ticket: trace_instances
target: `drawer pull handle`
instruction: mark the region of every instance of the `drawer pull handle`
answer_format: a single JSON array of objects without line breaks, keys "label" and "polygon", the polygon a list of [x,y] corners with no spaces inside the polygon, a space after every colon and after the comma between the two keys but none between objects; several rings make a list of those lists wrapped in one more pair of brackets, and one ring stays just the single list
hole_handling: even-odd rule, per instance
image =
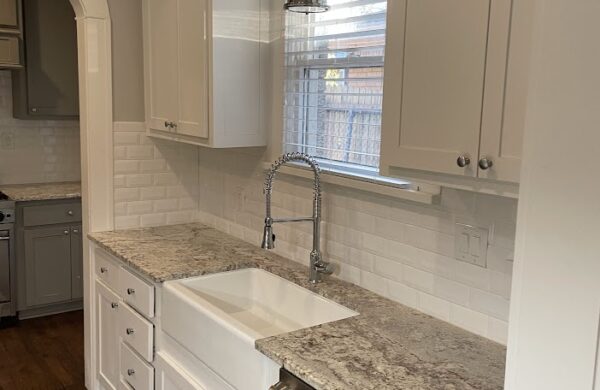
[{"label": "drawer pull handle", "polygon": [[126,332],[128,335],[134,334],[135,330],[132,328],[128,328],[127,327]]},{"label": "drawer pull handle", "polygon": [[108,269],[104,267],[101,267],[100,270],[101,273],[103,274],[108,272]]},{"label": "drawer pull handle", "polygon": [[127,290],[127,294],[130,295],[136,294],[135,293],[135,289],[131,288],[128,288]]},{"label": "drawer pull handle", "polygon": [[63,233],[63,234],[68,235],[69,233],[69,231],[68,230],[64,230]]},{"label": "drawer pull handle", "polygon": [[67,211],[67,213],[69,216],[73,216],[74,214],[75,213],[71,210]]},{"label": "drawer pull handle", "polygon": [[114,310],[115,309],[119,307],[119,304],[115,302],[113,302],[112,304],[111,302],[111,306]]},{"label": "drawer pull handle", "polygon": [[133,369],[128,369],[127,371],[127,375],[129,376],[133,376],[135,374],[135,370]]}]

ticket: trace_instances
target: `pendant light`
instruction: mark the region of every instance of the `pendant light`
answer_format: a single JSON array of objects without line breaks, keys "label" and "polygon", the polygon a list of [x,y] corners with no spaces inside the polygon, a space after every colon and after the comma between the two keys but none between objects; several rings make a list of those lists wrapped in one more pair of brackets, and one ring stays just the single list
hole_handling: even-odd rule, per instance
[{"label": "pendant light", "polygon": [[288,11],[307,14],[312,13],[320,13],[328,11],[329,7],[326,0],[286,0],[285,3],[284,8]]}]

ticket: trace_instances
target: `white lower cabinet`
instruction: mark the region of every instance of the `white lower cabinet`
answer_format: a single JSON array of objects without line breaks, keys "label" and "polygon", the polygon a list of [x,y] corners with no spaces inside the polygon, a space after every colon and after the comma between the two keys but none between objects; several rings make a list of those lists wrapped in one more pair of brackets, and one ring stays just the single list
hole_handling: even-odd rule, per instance
[{"label": "white lower cabinet", "polygon": [[209,390],[198,383],[193,377],[174,361],[171,357],[166,354],[161,353],[157,353],[156,359],[154,364],[155,368],[155,390]]},{"label": "white lower cabinet", "polygon": [[137,390],[153,390],[154,386],[154,368],[138,355],[128,346],[124,343],[120,343],[120,350],[121,355],[120,364],[120,374],[131,387]]},{"label": "white lower cabinet", "polygon": [[118,334],[118,314],[120,303],[120,298],[103,283],[100,281],[96,281],[96,310],[97,348],[97,369],[99,380],[104,387],[108,389],[116,389],[119,381],[119,344],[120,342]]},{"label": "white lower cabinet", "polygon": [[[96,358],[97,381],[101,390],[152,390],[154,386],[154,369],[151,365],[154,359],[154,323],[147,317],[154,316],[154,302],[155,292],[154,287],[137,276],[126,267],[119,265],[118,261],[102,250],[96,248],[94,252],[95,274],[95,306],[94,319],[97,351]],[[134,291],[127,296],[127,290]],[[129,306],[130,300],[134,306]]]}]

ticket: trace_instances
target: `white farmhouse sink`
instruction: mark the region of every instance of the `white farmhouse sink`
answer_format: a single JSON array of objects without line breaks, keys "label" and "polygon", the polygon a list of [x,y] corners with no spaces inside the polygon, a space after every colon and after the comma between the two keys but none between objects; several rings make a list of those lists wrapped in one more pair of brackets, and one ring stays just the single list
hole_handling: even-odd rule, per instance
[{"label": "white farmhouse sink", "polygon": [[254,340],[355,316],[358,313],[264,270],[252,268],[164,283],[162,302],[162,329],[238,390],[247,390],[265,389],[272,385],[271,378],[276,375],[277,367],[254,348]]}]

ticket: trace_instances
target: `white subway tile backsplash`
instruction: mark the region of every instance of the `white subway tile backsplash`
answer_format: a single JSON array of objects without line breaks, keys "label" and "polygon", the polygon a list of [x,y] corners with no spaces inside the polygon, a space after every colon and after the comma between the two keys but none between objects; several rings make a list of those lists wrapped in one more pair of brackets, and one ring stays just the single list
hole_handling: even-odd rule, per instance
[{"label": "white subway tile backsplash", "polygon": [[509,307],[509,300],[500,296],[493,294],[489,292],[476,289],[472,289],[470,293],[470,301],[469,306],[473,309],[503,321],[508,321]]},{"label": "white subway tile backsplash", "polygon": [[441,319],[445,321],[450,321],[450,308],[451,304],[447,301],[426,293],[419,292],[418,297],[418,308],[425,313],[429,314],[437,318]]},{"label": "white subway tile backsplash", "polygon": [[121,122],[115,124],[115,166],[115,224],[117,229],[191,222],[197,220],[198,200],[198,171],[195,147],[187,145],[149,140],[145,133],[144,123],[131,123]]},{"label": "white subway tile backsplash", "polygon": [[[325,184],[323,196],[322,248],[325,258],[336,265],[335,276],[499,342],[505,343],[511,280],[516,200],[449,189],[443,189],[440,205],[427,206]],[[115,190],[135,188],[139,190],[139,196],[128,209],[116,201],[115,212],[118,227],[148,226],[199,221],[256,245],[260,244],[264,215],[262,150],[215,150],[147,139],[143,124],[116,124],[115,133],[137,133],[137,144],[127,143],[124,147],[154,147],[152,160],[142,153],[133,160],[115,160]],[[488,248],[488,269],[454,260],[454,224],[456,220],[467,221],[492,230],[493,239]],[[309,215],[311,211],[312,188],[308,180],[279,175],[274,186],[272,209],[274,217]],[[303,264],[307,264],[312,244],[312,226],[307,223],[276,225],[277,243],[275,252]],[[133,142],[135,135],[123,135],[120,142]],[[119,192],[119,196],[131,196],[129,192]],[[151,212],[145,207],[152,203]]]},{"label": "white subway tile backsplash", "polygon": [[12,96],[12,78],[10,70],[0,70],[0,184],[13,184],[36,183],[67,181],[79,181],[81,177],[80,142],[80,127],[78,121],[48,120],[21,120],[13,117]]}]

